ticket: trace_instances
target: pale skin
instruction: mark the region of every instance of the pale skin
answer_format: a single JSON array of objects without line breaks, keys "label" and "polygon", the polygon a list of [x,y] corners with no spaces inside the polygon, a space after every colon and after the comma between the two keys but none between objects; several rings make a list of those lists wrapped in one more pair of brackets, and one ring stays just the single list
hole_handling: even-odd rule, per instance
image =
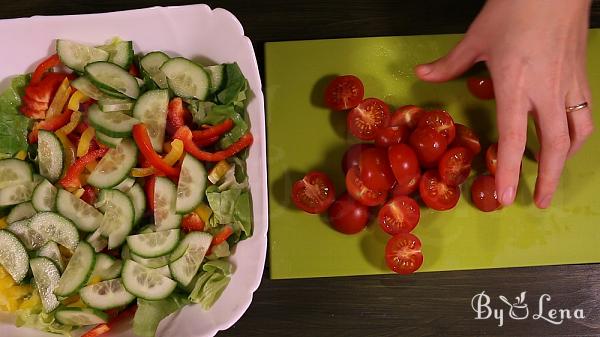
[{"label": "pale skin", "polygon": [[[444,82],[459,76],[477,62],[482,61],[486,63],[492,77],[496,99],[498,134],[498,159],[496,175],[496,186],[500,202],[504,205],[510,205],[514,201],[519,179],[521,163],[526,143],[528,113],[535,121],[541,146],[534,200],[539,209],[549,207],[558,185],[566,160],[581,148],[594,129],[591,110],[591,96],[586,73],[586,59],[587,37],[591,0],[489,0],[470,27],[463,40],[448,54],[435,62],[417,66],[415,70],[418,77],[428,82]],[[564,108],[588,101],[588,108],[568,113]]]}]

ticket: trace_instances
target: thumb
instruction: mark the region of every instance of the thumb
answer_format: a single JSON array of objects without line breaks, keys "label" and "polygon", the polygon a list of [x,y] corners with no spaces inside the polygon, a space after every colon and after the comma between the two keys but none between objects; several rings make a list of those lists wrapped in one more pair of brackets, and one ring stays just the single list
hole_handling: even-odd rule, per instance
[{"label": "thumb", "polygon": [[457,45],[445,56],[431,63],[418,65],[415,69],[416,75],[422,80],[430,82],[444,82],[456,78],[469,69],[477,60],[479,53],[473,44],[469,40],[465,38]]}]

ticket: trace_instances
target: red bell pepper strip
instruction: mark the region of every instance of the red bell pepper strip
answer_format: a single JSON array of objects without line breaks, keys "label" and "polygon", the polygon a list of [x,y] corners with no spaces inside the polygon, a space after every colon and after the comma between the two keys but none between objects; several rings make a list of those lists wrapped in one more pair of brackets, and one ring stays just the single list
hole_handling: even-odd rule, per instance
[{"label": "red bell pepper strip", "polygon": [[30,144],[37,142],[39,129],[40,130],[55,131],[67,124],[70,120],[73,111],[66,109],[61,114],[42,121],[35,125],[31,131],[28,136],[28,140]]},{"label": "red bell pepper strip", "polygon": [[132,63],[129,68],[128,73],[133,76],[135,77],[139,77],[139,71],[137,67]]},{"label": "red bell pepper strip", "polygon": [[233,233],[233,229],[230,225],[226,225],[220,232],[215,235],[211,243],[212,246],[216,246],[227,240]]},{"label": "red bell pepper strip", "polygon": [[193,141],[193,135],[191,130],[186,126],[182,126],[173,137],[183,141],[186,152],[190,154],[201,161],[216,162],[226,159],[236,154],[249,146],[253,143],[253,135],[249,132],[243,135],[239,140],[223,150],[212,153],[201,150]]},{"label": "red bell pepper strip", "polygon": [[110,331],[110,327],[105,323],[103,323],[96,326],[81,336],[84,337],[97,337],[102,335]]},{"label": "red bell pepper strip", "polygon": [[168,106],[167,117],[166,130],[169,135],[173,135],[179,128],[185,125],[189,125],[192,121],[192,116],[190,112],[183,106],[183,100],[179,97],[175,97],[170,101]]},{"label": "red bell pepper strip", "polygon": [[193,142],[199,147],[204,147],[209,146],[214,144],[219,140],[219,136],[217,136],[213,137],[204,139],[196,140]]},{"label": "red bell pepper strip", "polygon": [[153,175],[146,179],[144,187],[146,195],[147,208],[151,211],[154,212],[154,191],[155,187],[156,177],[157,176]]},{"label": "red bell pepper strip", "polygon": [[93,206],[97,199],[98,192],[96,188],[90,185],[84,185],[83,188],[84,191],[81,197],[82,200],[91,205]]},{"label": "red bell pepper strip", "polygon": [[183,218],[181,227],[184,232],[188,233],[194,231],[204,231],[205,224],[198,214],[197,214],[193,212],[188,214]]},{"label": "red bell pepper strip", "polygon": [[177,176],[179,173],[177,169],[167,164],[154,150],[151,143],[146,126],[142,123],[135,125],[132,130],[133,137],[135,141],[138,148],[142,154],[151,164],[154,168],[163,172],[169,176]]},{"label": "red bell pepper strip", "polygon": [[35,84],[39,83],[42,79],[45,73],[51,69],[59,65],[61,62],[58,54],[54,54],[45,60],[40,63],[35,70],[31,77],[30,83]]},{"label": "red bell pepper strip", "polygon": [[193,138],[195,142],[202,140],[220,136],[226,132],[232,129],[233,125],[234,125],[233,120],[228,118],[219,124],[215,125],[203,130],[192,131]]},{"label": "red bell pepper strip", "polygon": [[134,315],[137,309],[137,305],[135,304],[118,313],[115,317],[113,311],[107,312],[111,318],[109,320],[107,323],[103,323],[96,326],[81,336],[83,337],[96,337],[108,332],[117,324],[122,321],[129,318]]},{"label": "red bell pepper strip", "polygon": [[65,175],[59,182],[64,188],[81,188],[80,176],[83,172],[88,164],[102,157],[108,152],[109,148],[101,148],[90,152],[76,160],[68,169]]},{"label": "red bell pepper strip", "polygon": [[51,100],[54,95],[65,78],[70,76],[64,73],[47,73],[39,83],[30,83],[25,89],[25,94],[23,99],[23,103],[20,108],[21,113],[29,118],[38,119],[44,119]]}]

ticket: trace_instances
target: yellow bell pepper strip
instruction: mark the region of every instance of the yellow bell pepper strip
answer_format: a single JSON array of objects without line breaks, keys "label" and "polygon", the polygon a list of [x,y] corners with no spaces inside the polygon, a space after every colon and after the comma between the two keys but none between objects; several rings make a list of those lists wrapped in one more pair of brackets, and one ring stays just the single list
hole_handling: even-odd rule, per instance
[{"label": "yellow bell pepper strip", "polygon": [[81,198],[85,192],[85,189],[81,188],[78,189],[73,193],[77,198]]},{"label": "yellow bell pepper strip", "polygon": [[88,98],[84,93],[78,90],[73,93],[73,94],[69,100],[68,105],[68,109],[76,111],[79,110],[80,104],[89,100],[89,96]]},{"label": "yellow bell pepper strip", "polygon": [[2,217],[1,219],[0,217],[0,229],[2,229],[8,226],[7,222],[6,221],[6,217]]},{"label": "yellow bell pepper strip", "polygon": [[62,82],[55,94],[53,99],[46,113],[46,118],[50,118],[54,116],[58,115],[62,112],[65,105],[70,96],[72,91],[68,78],[65,78]]},{"label": "yellow bell pepper strip", "polygon": [[87,127],[83,133],[82,133],[78,144],[77,151],[77,157],[81,157],[87,154],[90,148],[92,140],[94,139],[95,135],[95,129],[92,127]]},{"label": "yellow bell pepper strip", "polygon": [[66,135],[70,134],[73,130],[74,131],[82,117],[82,113],[80,111],[74,110],[70,117],[70,121],[59,129],[58,131],[60,131]]},{"label": "yellow bell pepper strip", "polygon": [[21,160],[25,160],[27,157],[27,152],[22,150],[18,152],[15,156],[15,158]]},{"label": "yellow bell pepper strip", "polygon": [[91,162],[86,165],[86,170],[91,173],[96,167],[98,163],[98,162],[99,161],[95,160]]},{"label": "yellow bell pepper strip", "polygon": [[55,133],[63,145],[65,157],[65,163],[64,167],[69,167],[75,160],[75,148],[67,136],[61,130],[57,130]]},{"label": "yellow bell pepper strip", "polygon": [[83,173],[85,169],[87,164],[100,158],[104,156],[109,149],[107,148],[100,148],[89,152],[85,155],[75,161],[73,165],[69,166],[65,175],[59,182],[64,188],[74,188],[76,189],[82,186],[80,179],[81,174]]},{"label": "yellow bell pepper strip", "polygon": [[213,212],[211,208],[206,204],[205,203],[201,203],[194,211],[202,220],[204,223],[208,223],[210,218],[211,217]]},{"label": "yellow bell pepper strip", "polygon": [[[169,165],[174,165],[182,156],[184,152],[184,146],[182,141],[178,139],[174,139],[169,145],[170,149],[167,155],[162,159]],[[134,177],[144,177],[149,176],[156,173],[156,168],[152,167],[140,168],[133,168],[130,174]],[[164,148],[168,148],[165,145]]]},{"label": "yellow bell pepper strip", "polygon": [[211,183],[216,184],[226,173],[231,167],[231,165],[226,161],[225,160],[221,160],[212,168],[208,176],[208,179]]}]

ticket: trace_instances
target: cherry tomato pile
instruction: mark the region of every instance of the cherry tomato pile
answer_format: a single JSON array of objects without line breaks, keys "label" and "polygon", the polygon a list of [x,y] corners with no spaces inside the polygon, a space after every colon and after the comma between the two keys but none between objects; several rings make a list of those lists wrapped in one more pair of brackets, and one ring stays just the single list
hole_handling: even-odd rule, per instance
[{"label": "cherry tomato pile", "polygon": [[[364,86],[356,76],[346,75],[335,78],[325,90],[325,104],[336,113],[347,112],[347,130],[363,143],[351,145],[344,154],[341,165],[345,176],[346,192],[336,198],[334,185],[325,173],[313,171],[294,184],[292,190],[292,200],[297,207],[309,213],[328,213],[331,226],[343,234],[353,234],[362,231],[369,221],[371,212],[377,208],[377,220],[382,230],[392,236],[385,247],[385,260],[390,269],[399,274],[409,274],[419,269],[423,261],[420,240],[412,232],[419,222],[420,210],[419,199],[429,208],[440,211],[450,210],[456,206],[460,197],[460,187],[470,175],[472,159],[482,151],[479,139],[473,130],[464,125],[455,123],[449,113],[443,110],[428,110],[412,105],[403,106],[392,112],[383,100],[375,98],[364,98]],[[472,185],[472,200],[480,210],[488,212],[499,208],[494,179],[497,145],[492,145],[486,152],[486,164],[491,174],[478,177]],[[490,95],[478,95],[486,98]]]}]

